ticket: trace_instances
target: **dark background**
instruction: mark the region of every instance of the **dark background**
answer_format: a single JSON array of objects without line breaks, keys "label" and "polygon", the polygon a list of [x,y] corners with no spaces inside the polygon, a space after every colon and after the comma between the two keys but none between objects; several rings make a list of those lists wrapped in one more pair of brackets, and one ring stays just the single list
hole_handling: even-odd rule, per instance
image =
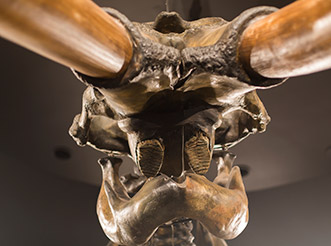
[{"label": "dark background", "polygon": [[[101,178],[101,173],[95,161],[103,155],[87,147],[83,148],[77,147],[67,132],[75,114],[80,112],[82,93],[85,87],[75,79],[70,70],[2,39],[0,39],[0,103],[1,107],[0,140],[0,245],[9,246],[29,245],[84,246],[105,246],[108,242],[99,225],[95,211],[95,206]],[[243,234],[236,239],[229,242],[229,246],[308,246],[312,245],[321,246],[329,245],[331,225],[331,191],[331,129],[330,70],[311,75],[291,79],[282,86],[269,90],[258,92],[272,118],[266,133],[250,137],[232,150],[238,157],[236,163],[247,167],[249,173],[244,179],[250,202],[250,222]],[[278,0],[201,0],[201,8],[192,7],[193,0],[169,0],[170,10],[178,11],[185,20],[208,16],[220,16],[227,20],[233,19],[245,9],[256,6],[265,5],[281,7],[291,2]],[[101,6],[110,6],[116,8],[135,21],[152,21],[159,12],[165,9],[164,1],[149,0],[133,1],[122,0],[116,1],[95,1]],[[215,172],[215,166],[210,171]]]}]

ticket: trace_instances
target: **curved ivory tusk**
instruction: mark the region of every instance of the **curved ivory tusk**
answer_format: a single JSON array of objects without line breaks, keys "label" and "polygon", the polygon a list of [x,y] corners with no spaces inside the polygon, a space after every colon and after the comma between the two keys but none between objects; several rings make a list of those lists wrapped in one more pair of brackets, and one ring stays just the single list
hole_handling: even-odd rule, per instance
[{"label": "curved ivory tusk", "polygon": [[325,70],[331,68],[331,1],[319,0],[303,0],[297,1],[266,17],[250,25],[244,32],[238,51],[239,58],[247,70],[251,70],[265,77],[272,78],[278,78],[298,76]]},{"label": "curved ivory tusk", "polygon": [[246,226],[248,221],[248,203],[239,168],[235,167],[231,170],[228,182],[225,187],[223,187],[211,182],[204,177],[193,173],[186,173],[176,181],[173,179],[163,175],[148,179],[145,184],[133,198],[129,199],[123,195],[125,192],[123,185],[121,187],[119,178],[110,162],[103,166],[104,180],[98,200],[97,209],[100,222],[106,234],[114,243],[128,245],[139,245],[144,243],[150,239],[159,226],[175,218],[185,217],[195,219],[199,221],[214,235],[220,238],[227,239],[232,239],[241,233]]},{"label": "curved ivory tusk", "polygon": [[132,42],[124,26],[106,13],[92,1],[86,0],[56,0],[0,0],[0,36],[22,46],[58,63],[72,68],[84,74],[95,77],[112,78],[117,76],[126,69],[132,57]]}]

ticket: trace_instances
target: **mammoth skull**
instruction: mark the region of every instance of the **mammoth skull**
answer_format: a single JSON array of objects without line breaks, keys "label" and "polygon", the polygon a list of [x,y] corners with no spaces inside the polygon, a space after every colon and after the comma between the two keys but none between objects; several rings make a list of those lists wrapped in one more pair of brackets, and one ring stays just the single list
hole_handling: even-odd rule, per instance
[{"label": "mammoth skull", "polygon": [[[278,79],[268,79],[245,71],[236,56],[241,35],[249,24],[275,11],[274,8],[261,7],[247,10],[230,23],[220,18],[206,18],[190,22],[185,21],[175,12],[161,12],[153,23],[133,23],[120,13],[112,9],[104,9],[123,24],[130,34],[134,45],[134,56],[128,68],[121,76],[113,79],[93,78],[75,71],[75,75],[88,86],[83,96],[82,113],[76,116],[70,130],[71,135],[79,145],[89,145],[109,155],[99,161],[103,172],[103,181],[97,205],[98,216],[103,229],[112,242],[122,245],[141,245],[162,234],[161,226],[187,219],[199,221],[214,240],[231,239],[240,234],[248,222],[248,203],[239,167],[232,167],[234,156],[227,150],[250,134],[264,131],[270,119],[263,105],[256,94],[256,89],[265,89],[279,84],[284,80]],[[118,172],[122,156],[130,156],[136,164],[135,173],[120,177]],[[219,173],[213,183],[202,176],[208,171],[212,158],[216,161]],[[192,243],[192,236],[186,236],[187,243]]]}]

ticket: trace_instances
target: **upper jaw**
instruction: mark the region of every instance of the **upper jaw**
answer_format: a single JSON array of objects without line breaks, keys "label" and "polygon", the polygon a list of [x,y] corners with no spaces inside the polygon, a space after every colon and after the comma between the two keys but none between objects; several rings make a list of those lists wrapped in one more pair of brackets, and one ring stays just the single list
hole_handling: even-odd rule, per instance
[{"label": "upper jaw", "polygon": [[208,108],[203,110],[190,110],[182,112],[181,118],[170,115],[159,117],[159,114],[146,117],[142,114],[131,119],[127,119],[119,124],[120,128],[127,133],[128,141],[132,158],[137,165],[141,173],[147,177],[153,177],[161,173],[171,176],[180,176],[183,171],[191,171],[198,174],[204,174],[208,171],[212,157],[215,139],[215,128],[222,123],[216,108]]},{"label": "upper jaw", "polygon": [[124,185],[120,180],[118,173],[119,163],[111,159],[113,158],[108,158],[102,163],[103,175],[103,183],[100,194],[98,199],[97,210],[100,222],[107,236],[115,243],[127,245],[139,245],[148,241],[160,225],[164,224],[174,219],[184,217],[198,220],[215,236],[225,239],[230,239],[239,235],[246,226],[248,221],[248,204],[246,195],[239,168],[235,167],[222,173],[226,176],[224,186],[216,184],[208,180],[203,176],[192,173],[183,172],[181,176],[176,178],[171,178],[163,174],[146,180],[146,181],[139,191],[131,198],[128,195]]}]

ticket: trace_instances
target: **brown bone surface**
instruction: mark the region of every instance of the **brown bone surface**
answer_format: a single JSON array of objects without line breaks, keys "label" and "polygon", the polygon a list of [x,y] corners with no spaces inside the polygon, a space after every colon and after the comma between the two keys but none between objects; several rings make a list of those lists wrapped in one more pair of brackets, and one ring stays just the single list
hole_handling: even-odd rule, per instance
[{"label": "brown bone surface", "polygon": [[[220,18],[207,18],[187,23],[176,13],[161,13],[153,23],[132,23],[123,15],[112,9],[106,9],[109,14],[116,18],[127,28],[134,46],[134,55],[130,65],[123,75],[115,79],[107,79],[93,78],[75,71],[78,78],[88,85],[83,97],[82,113],[75,117],[70,133],[79,145],[87,144],[111,156],[101,161],[103,172],[103,183],[98,201],[97,209],[101,225],[106,234],[114,243],[128,245],[138,245],[153,241],[153,235],[160,231],[160,226],[168,224],[182,218],[198,220],[209,232],[211,241],[223,245],[223,239],[231,239],[240,234],[248,222],[247,199],[238,166],[232,168],[233,157],[225,150],[239,142],[250,134],[264,131],[270,119],[255,90],[271,87],[281,83],[281,79],[252,78],[243,69],[236,56],[241,35],[249,24],[275,11],[274,8],[259,7],[246,11],[233,21],[229,23]],[[137,166],[134,178],[129,176],[120,179],[118,172],[120,160],[114,157],[123,155],[130,155]],[[201,176],[209,170],[211,159],[219,157],[219,173],[214,183]],[[191,237],[187,235],[187,245],[192,245],[189,241]],[[219,156],[219,150],[225,151]]]},{"label": "brown bone surface", "polygon": [[[200,221],[209,232],[213,245],[225,245],[223,238],[233,238],[241,232],[247,223],[247,200],[238,167],[232,168],[233,155],[225,151],[252,133],[264,131],[270,119],[256,93],[256,89],[269,88],[282,82],[281,77],[302,75],[330,68],[330,1],[320,0],[300,0],[275,13],[273,8],[256,8],[246,11],[229,23],[220,18],[207,18],[187,23],[176,13],[161,13],[153,23],[133,23],[115,10],[108,9],[104,12],[89,0],[56,1],[46,0],[0,0],[0,35],[50,59],[73,68],[78,78],[88,85],[83,97],[83,112],[75,117],[70,133],[80,146],[87,144],[113,157],[101,160],[104,178],[98,204],[99,218],[105,232],[114,242],[133,245],[147,242],[156,245],[167,245],[167,226],[175,227],[186,236],[177,236],[176,245],[193,245],[190,218]],[[119,159],[115,155],[130,155],[137,165],[135,173],[118,178]],[[218,174],[213,184],[202,176],[209,168],[211,158],[219,158]]]},{"label": "brown bone surface", "polygon": [[[245,12],[230,24],[219,18],[207,18],[192,22],[183,21],[176,13],[161,13],[157,18],[155,23],[132,23],[119,13],[113,10],[107,9],[113,16],[120,19],[131,34],[135,45],[135,57],[124,75],[116,79],[99,79],[76,73],[79,78],[89,86],[84,94],[82,113],[75,118],[70,133],[81,146],[87,144],[106,153],[115,153],[130,154],[139,165],[140,158],[149,159],[145,152],[140,151],[143,144],[149,144],[159,158],[155,160],[158,166],[149,175],[154,176],[158,170],[169,175],[179,176],[182,171],[181,148],[184,152],[185,169],[197,170],[204,174],[208,167],[214,147],[230,147],[252,133],[264,131],[269,121],[269,117],[254,90],[261,88],[266,88],[279,84],[282,80],[264,79],[252,80],[237,62],[236,52],[241,32],[256,18],[266,15],[276,10],[273,8],[257,8]],[[165,28],[168,19],[180,25],[182,32],[174,33]],[[200,157],[194,154],[201,151]],[[145,166],[139,166],[142,171]]]},{"label": "brown bone surface", "polygon": [[205,177],[191,173],[185,173],[177,179],[173,179],[163,175],[153,178],[147,180],[145,184],[133,198],[129,198],[122,183],[120,182],[118,173],[119,163],[115,161],[113,163],[108,159],[102,159],[100,162],[102,166],[104,178],[103,183],[99,197],[97,208],[100,222],[107,236],[115,243],[127,245],[138,245],[146,242],[152,235],[159,226],[175,218],[186,217],[198,220],[207,228],[210,233],[220,238],[231,239],[239,235],[246,226],[248,219],[248,210],[247,199],[239,168],[235,166],[229,174],[228,180],[224,187],[218,185],[209,181]]}]

